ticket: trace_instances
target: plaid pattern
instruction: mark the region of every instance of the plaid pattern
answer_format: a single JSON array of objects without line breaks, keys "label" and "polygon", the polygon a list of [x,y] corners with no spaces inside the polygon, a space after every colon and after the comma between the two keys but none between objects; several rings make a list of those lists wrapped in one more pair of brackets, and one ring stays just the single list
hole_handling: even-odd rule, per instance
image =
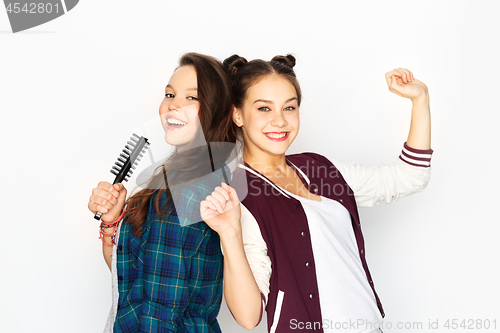
[{"label": "plaid pattern", "polygon": [[227,183],[230,172],[229,168],[225,165],[224,169],[218,169],[214,172],[196,179],[189,184],[184,184],[174,185],[169,188],[173,198],[174,204],[177,214],[181,226],[186,226],[201,221],[200,208],[199,210],[200,202],[203,200],[218,186],[220,186],[223,181]]},{"label": "plaid pattern", "polygon": [[[117,250],[117,268],[119,297],[118,308],[113,332],[222,332],[216,319],[219,311],[222,297],[223,260],[218,234],[212,230],[203,222],[182,226],[175,210],[161,222],[154,208],[155,193],[151,199],[149,213],[140,239],[134,236],[128,223],[122,223]],[[214,172],[212,176],[213,182],[197,183],[196,190],[191,186],[176,204],[180,204],[184,210],[199,211],[199,202],[214,190],[211,183],[219,185],[223,178],[219,177],[220,173]],[[166,203],[166,194],[161,202]]]}]

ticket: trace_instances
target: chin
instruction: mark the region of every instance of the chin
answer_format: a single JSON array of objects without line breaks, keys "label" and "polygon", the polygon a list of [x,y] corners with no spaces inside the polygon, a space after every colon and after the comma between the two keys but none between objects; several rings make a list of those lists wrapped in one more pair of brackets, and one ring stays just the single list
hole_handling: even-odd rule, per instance
[{"label": "chin", "polygon": [[189,140],[183,140],[177,136],[167,134],[166,133],[165,138],[166,143],[172,146],[178,146],[183,145],[189,142]]},{"label": "chin", "polygon": [[286,154],[286,149],[285,151],[281,150],[282,151],[275,151],[269,152],[270,155],[277,156],[281,156]]},{"label": "chin", "polygon": [[286,153],[291,144],[285,141],[286,142],[278,143],[273,143],[275,142],[270,143],[266,142],[266,144],[262,145],[263,149],[261,149],[271,155],[277,155],[275,156],[283,155]]},{"label": "chin", "polygon": [[270,147],[266,147],[263,151],[270,155],[275,156],[277,156],[284,155],[288,149],[288,145],[286,148],[281,148],[275,147],[275,149],[270,149]]}]

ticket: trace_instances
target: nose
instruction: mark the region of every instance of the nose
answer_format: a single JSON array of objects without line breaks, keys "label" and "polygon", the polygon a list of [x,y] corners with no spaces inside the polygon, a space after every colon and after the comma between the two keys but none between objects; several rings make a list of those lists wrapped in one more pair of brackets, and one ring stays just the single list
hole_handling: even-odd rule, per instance
[{"label": "nose", "polygon": [[168,109],[171,111],[177,110],[181,108],[180,101],[177,97],[174,97],[174,98],[169,105]]},{"label": "nose", "polygon": [[273,119],[272,119],[270,124],[273,126],[279,127],[283,127],[288,124],[284,116],[282,111],[277,111],[274,115]]}]

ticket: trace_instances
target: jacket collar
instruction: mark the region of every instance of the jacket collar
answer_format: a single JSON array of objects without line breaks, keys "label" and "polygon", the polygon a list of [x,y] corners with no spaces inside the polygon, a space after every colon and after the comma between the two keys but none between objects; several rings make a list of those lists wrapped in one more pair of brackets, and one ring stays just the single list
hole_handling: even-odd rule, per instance
[{"label": "jacket collar", "polygon": [[[248,164],[242,160],[240,160],[239,164],[238,162],[238,167],[247,171],[260,178],[271,185],[274,188],[280,193],[283,195],[287,198],[291,198],[290,196],[283,191],[283,189],[275,184],[265,176],[263,175]],[[294,164],[287,158],[286,159],[287,164],[291,166],[299,176],[302,179],[306,182],[309,187],[310,184],[310,180],[304,172]]]}]

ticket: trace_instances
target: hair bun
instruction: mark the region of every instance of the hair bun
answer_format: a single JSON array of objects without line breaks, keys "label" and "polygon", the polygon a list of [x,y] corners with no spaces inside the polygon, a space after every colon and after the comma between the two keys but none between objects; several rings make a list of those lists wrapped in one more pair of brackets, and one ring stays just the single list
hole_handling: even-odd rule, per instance
[{"label": "hair bun", "polygon": [[294,56],[290,54],[285,55],[287,56],[276,55],[278,56],[273,57],[271,61],[277,62],[289,67],[292,68],[295,66],[296,62],[296,60]]},{"label": "hair bun", "polygon": [[223,64],[230,70],[231,75],[235,75],[239,69],[243,66],[248,62],[244,57],[240,57],[239,55],[235,54],[223,60]]}]

